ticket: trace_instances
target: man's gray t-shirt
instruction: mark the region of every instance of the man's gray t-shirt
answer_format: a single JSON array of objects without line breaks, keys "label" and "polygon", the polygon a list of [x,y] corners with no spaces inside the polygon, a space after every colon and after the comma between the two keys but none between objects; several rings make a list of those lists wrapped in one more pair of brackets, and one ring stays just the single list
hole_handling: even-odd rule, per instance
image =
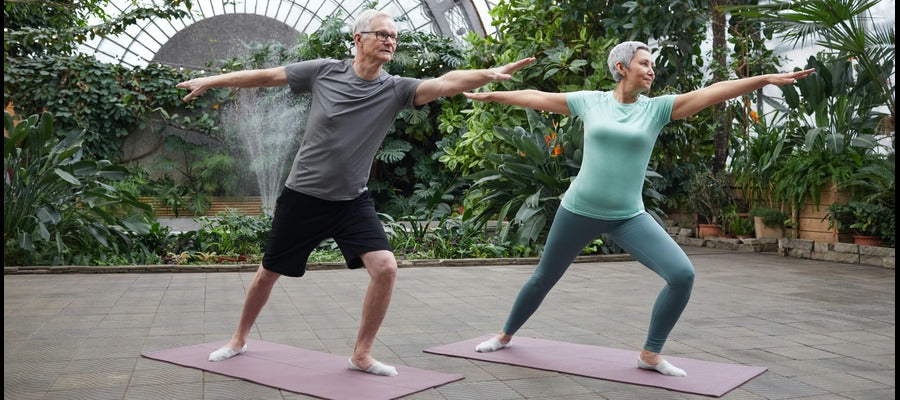
[{"label": "man's gray t-shirt", "polygon": [[293,190],[322,199],[336,201],[354,199],[365,191],[374,157],[395,118],[402,109],[413,107],[416,89],[422,80],[393,76],[384,71],[378,78],[368,81],[359,77],[352,68],[352,60],[317,59],[286,65],[287,80],[293,93],[311,92],[312,101],[305,133],[285,186]]}]

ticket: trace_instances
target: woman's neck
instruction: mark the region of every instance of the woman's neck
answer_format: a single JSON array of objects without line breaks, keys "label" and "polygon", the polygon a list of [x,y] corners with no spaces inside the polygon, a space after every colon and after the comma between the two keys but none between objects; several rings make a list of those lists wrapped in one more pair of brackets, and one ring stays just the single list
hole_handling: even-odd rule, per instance
[{"label": "woman's neck", "polygon": [[628,87],[623,81],[621,81],[616,87],[613,93],[614,98],[620,103],[625,104],[629,104],[634,103],[637,101],[640,94],[640,89],[632,87]]}]

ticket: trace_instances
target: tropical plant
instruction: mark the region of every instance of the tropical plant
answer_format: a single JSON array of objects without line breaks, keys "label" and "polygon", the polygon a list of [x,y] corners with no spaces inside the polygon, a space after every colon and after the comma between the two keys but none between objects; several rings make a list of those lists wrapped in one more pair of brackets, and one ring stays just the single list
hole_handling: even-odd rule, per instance
[{"label": "tropical plant", "polygon": [[689,184],[691,196],[690,201],[690,207],[692,211],[697,213],[707,224],[719,225],[725,222],[724,217],[727,211],[734,203],[730,179],[729,175],[724,172],[715,173],[710,169],[705,169],[697,172],[692,176]]},{"label": "tropical plant", "polygon": [[797,128],[793,137],[801,135],[789,156],[771,176],[775,185],[772,192],[775,202],[789,205],[796,209],[809,198],[818,205],[821,188],[830,182],[839,188],[845,188],[857,170],[865,165],[867,157],[878,145],[874,135],[878,125],[877,114],[874,110],[878,105],[868,93],[871,87],[861,75],[854,79],[850,62],[841,60],[824,63],[811,56],[807,65],[817,70],[817,74],[812,75],[794,85],[780,86],[788,107],[779,111],[795,110],[788,115],[793,119],[788,126]]},{"label": "tropical plant", "polygon": [[[504,221],[511,209],[513,213],[510,225],[516,230],[512,243],[530,245],[539,239],[547,232],[564,193],[580,167],[583,147],[583,126],[581,120],[567,118],[559,123],[530,109],[525,111],[528,117],[529,129],[521,127],[508,128],[499,126],[494,129],[496,136],[515,150],[504,154],[486,154],[485,159],[490,162],[491,167],[467,176],[474,182],[467,199],[478,205],[476,219],[483,220],[497,216],[497,221]],[[501,240],[506,239],[505,235],[510,227],[506,226],[501,233]]]},{"label": "tropical plant", "polygon": [[202,226],[197,232],[196,242],[197,250],[208,252],[214,252],[219,255],[244,255],[259,254],[264,250],[271,228],[272,221],[270,216],[263,214],[256,216],[244,215],[234,210],[228,210],[218,213],[213,217],[198,217],[197,220]]},{"label": "tropical plant", "polygon": [[736,236],[751,236],[754,231],[754,223],[744,215],[739,214],[736,209],[730,209],[724,216],[726,228],[725,230]]},{"label": "tropical plant", "polygon": [[730,168],[736,184],[743,190],[749,203],[771,208],[777,204],[774,193],[775,183],[773,177],[776,171],[782,167],[792,152],[795,145],[795,140],[788,125],[791,121],[781,112],[772,112],[771,122],[766,118],[759,118],[750,126],[754,135],[735,135],[734,140],[735,148]]},{"label": "tropical plant", "polygon": [[749,212],[749,216],[754,217],[759,217],[764,225],[771,228],[775,228],[784,227],[785,223],[791,216],[787,213],[779,209],[764,207],[754,207]]},{"label": "tropical plant", "polygon": [[852,201],[845,205],[833,204],[828,207],[824,219],[829,219],[829,228],[836,228],[841,231],[849,231],[862,236],[876,236],[882,238],[888,246],[893,246],[895,242],[895,227],[896,217],[894,211],[880,204],[869,203],[857,201]]},{"label": "tropical plant", "polygon": [[893,25],[877,23],[871,13],[871,8],[878,4],[879,0],[823,0],[789,1],[780,0],[760,5],[743,5],[723,8],[737,14],[760,21],[771,27],[780,35],[796,46],[812,42],[826,49],[827,57],[832,60],[853,60],[858,64],[859,76],[872,87],[871,93],[878,104],[886,106],[889,115],[879,132],[893,134],[895,113],[894,66],[895,29]]},{"label": "tropical plant", "polygon": [[15,122],[9,113],[5,113],[5,128],[9,135],[4,138],[4,262],[31,264],[35,262],[57,264],[68,262],[85,262],[105,249],[124,250],[132,243],[132,235],[149,232],[147,219],[152,212],[150,206],[139,202],[133,193],[118,190],[111,183],[126,178],[127,170],[106,160],[94,161],[83,158],[82,132],[68,132],[63,140],[58,140],[53,114],[33,115],[27,119]]}]

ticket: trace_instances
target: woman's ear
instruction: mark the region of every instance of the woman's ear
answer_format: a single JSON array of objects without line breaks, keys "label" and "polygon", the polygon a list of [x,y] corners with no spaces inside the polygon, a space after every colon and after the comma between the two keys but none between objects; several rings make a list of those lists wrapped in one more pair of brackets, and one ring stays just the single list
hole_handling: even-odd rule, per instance
[{"label": "woman's ear", "polygon": [[623,63],[619,62],[616,62],[615,67],[617,71],[618,71],[620,76],[625,77],[628,70]]}]

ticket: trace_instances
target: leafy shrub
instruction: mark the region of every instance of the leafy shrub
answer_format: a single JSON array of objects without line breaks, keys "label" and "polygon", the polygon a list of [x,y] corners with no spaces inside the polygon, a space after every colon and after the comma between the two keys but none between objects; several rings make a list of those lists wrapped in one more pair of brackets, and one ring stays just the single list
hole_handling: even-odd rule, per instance
[{"label": "leafy shrub", "polygon": [[11,115],[5,112],[5,127],[10,136],[4,136],[4,251],[15,258],[7,260],[4,255],[4,263],[40,264],[87,263],[91,258],[107,251],[127,251],[132,243],[132,233],[146,233],[149,227],[147,220],[152,212],[151,207],[138,201],[133,193],[119,190],[111,183],[125,179],[127,170],[106,160],[94,161],[82,158],[82,132],[68,132],[63,140],[58,140],[53,114],[44,112],[41,116],[34,115],[15,124]]},{"label": "leafy shrub", "polygon": [[757,207],[749,210],[749,216],[754,217],[760,217],[764,225],[772,228],[783,227],[785,222],[790,217],[788,213],[774,208]]}]

